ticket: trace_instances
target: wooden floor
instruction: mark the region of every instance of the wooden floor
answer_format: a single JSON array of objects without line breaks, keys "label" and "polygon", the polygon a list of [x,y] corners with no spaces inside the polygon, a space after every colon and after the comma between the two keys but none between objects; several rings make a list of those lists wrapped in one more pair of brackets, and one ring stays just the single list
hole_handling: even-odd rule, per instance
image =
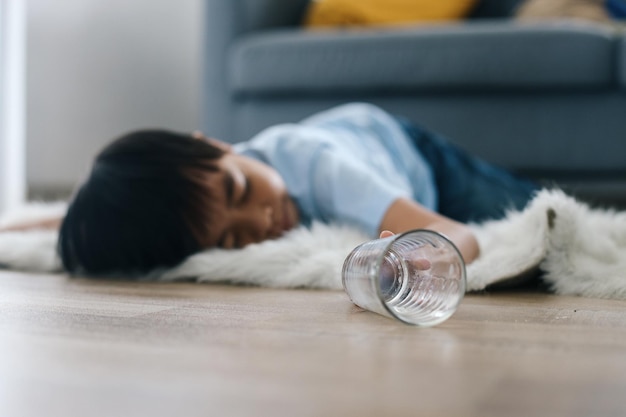
[{"label": "wooden floor", "polygon": [[0,417],[189,416],[525,416],[626,416],[626,302],[556,296],[528,291],[469,295],[453,318],[435,328],[419,329],[355,308],[341,291],[277,290],[182,283],[174,284],[107,282],[73,279],[60,276],[0,272]]}]

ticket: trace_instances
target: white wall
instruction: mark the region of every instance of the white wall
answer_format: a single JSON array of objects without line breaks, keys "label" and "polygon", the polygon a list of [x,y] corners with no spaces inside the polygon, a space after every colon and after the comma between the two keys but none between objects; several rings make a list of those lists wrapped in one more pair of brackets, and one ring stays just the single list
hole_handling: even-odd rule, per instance
[{"label": "white wall", "polygon": [[0,0],[0,214],[19,205],[24,201],[26,193],[25,176],[25,155],[24,132],[25,124],[24,115],[25,81],[24,77],[25,45],[25,6],[21,1],[9,0]]},{"label": "white wall", "polygon": [[113,138],[132,129],[148,127],[162,127],[179,130],[190,131],[199,127],[199,92],[201,32],[203,0],[28,0],[27,19],[27,178],[31,190],[72,188],[87,172],[94,155]]}]

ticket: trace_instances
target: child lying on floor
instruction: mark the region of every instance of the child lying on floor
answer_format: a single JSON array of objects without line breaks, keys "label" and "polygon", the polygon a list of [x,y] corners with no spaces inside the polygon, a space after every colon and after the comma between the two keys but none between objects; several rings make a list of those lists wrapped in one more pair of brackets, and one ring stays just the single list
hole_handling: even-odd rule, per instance
[{"label": "child lying on floor", "polygon": [[89,176],[72,199],[64,219],[52,219],[43,224],[26,226],[60,227],[58,249],[65,268],[70,272],[98,275],[116,272],[144,273],[158,267],[172,267],[192,254],[211,247],[236,248],[278,237],[299,224],[309,225],[313,220],[357,226],[373,237],[419,228],[431,229],[447,235],[457,246],[468,264],[478,256],[478,243],[465,223],[502,217],[507,209],[523,208],[538,188],[535,184],[469,155],[442,138],[402,118],[395,117],[372,105],[355,103],[328,110],[297,123],[271,126],[248,141],[233,146],[197,133],[189,135],[160,130],[147,130],[130,133],[113,142],[98,155]]}]

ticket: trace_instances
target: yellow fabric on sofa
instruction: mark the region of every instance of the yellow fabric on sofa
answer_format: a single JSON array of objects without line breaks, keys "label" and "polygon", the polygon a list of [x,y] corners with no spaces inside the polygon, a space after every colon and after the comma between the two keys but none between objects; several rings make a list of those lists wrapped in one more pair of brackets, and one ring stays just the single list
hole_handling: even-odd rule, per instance
[{"label": "yellow fabric on sofa", "polygon": [[471,11],[477,0],[311,0],[304,22],[308,27],[333,26],[349,26],[388,25],[439,21],[458,20],[463,18]]}]

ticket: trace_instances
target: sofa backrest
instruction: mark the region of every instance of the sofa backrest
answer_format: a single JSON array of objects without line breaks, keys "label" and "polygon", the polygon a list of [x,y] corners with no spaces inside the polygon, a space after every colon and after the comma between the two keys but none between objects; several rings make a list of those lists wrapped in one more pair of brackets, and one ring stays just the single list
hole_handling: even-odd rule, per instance
[{"label": "sofa backrest", "polygon": [[247,31],[273,27],[280,27],[299,26],[309,1],[310,0],[227,0],[237,2],[240,14],[243,18],[243,24]]},{"label": "sofa backrest", "polygon": [[496,18],[511,17],[518,5],[525,0],[481,0],[472,13],[471,17],[476,19],[483,18]]}]

